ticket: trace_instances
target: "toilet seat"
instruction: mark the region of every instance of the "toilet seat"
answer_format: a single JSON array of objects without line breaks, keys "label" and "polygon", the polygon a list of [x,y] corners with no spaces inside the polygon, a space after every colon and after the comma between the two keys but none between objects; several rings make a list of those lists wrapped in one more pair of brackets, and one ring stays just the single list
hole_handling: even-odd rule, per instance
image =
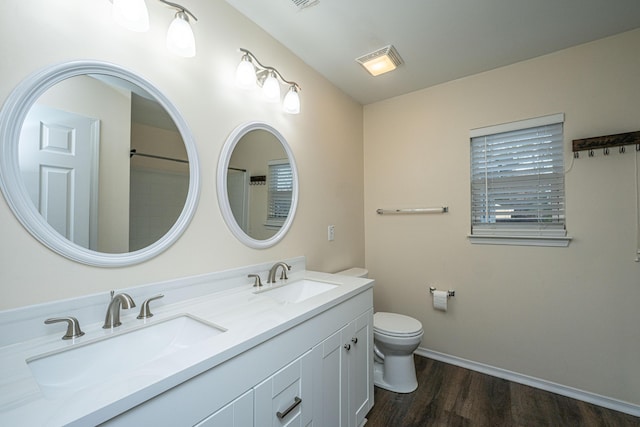
[{"label": "toilet seat", "polygon": [[387,336],[404,338],[414,337],[423,334],[422,324],[417,320],[408,316],[395,313],[378,312],[374,314],[373,331],[376,333],[382,334]]}]

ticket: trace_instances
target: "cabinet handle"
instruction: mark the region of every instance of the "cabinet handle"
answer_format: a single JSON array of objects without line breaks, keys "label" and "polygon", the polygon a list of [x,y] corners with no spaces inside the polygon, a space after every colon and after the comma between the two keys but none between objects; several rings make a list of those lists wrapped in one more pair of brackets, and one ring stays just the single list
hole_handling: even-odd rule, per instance
[{"label": "cabinet handle", "polygon": [[293,404],[282,412],[278,411],[276,414],[279,419],[283,419],[285,417],[299,405],[302,401],[302,399],[296,396]]},{"label": "cabinet handle", "polygon": [[353,344],[357,344],[358,340],[358,338],[357,337],[353,337],[351,340],[351,341]]},{"label": "cabinet handle", "polygon": [[351,349],[351,345],[349,344],[345,344],[344,347],[346,350],[347,351],[349,351]]}]

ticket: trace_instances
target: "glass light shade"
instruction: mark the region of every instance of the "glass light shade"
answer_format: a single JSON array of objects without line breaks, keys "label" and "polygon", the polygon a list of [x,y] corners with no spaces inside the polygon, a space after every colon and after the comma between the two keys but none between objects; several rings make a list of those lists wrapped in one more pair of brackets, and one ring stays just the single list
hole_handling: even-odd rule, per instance
[{"label": "glass light shade", "polygon": [[273,72],[270,72],[268,76],[265,80],[262,88],[266,101],[271,103],[275,103],[280,101],[280,85]]},{"label": "glass light shade", "polygon": [[196,53],[195,38],[187,16],[184,12],[178,12],[170,25],[167,33],[166,44],[169,51],[177,55],[184,57],[194,57]]},{"label": "glass light shade", "polygon": [[377,76],[391,71],[396,69],[396,64],[386,55],[384,55],[371,60],[364,63],[363,65],[372,76]]},{"label": "glass light shade", "polygon": [[144,0],[113,0],[112,15],[114,20],[120,25],[130,30],[138,32],[146,32],[149,28],[149,14]]},{"label": "glass light shade", "polygon": [[256,75],[254,66],[250,60],[243,58],[239,64],[236,70],[236,85],[243,89],[253,89],[257,87]]},{"label": "glass light shade", "polygon": [[300,114],[300,100],[299,95],[295,86],[291,86],[284,99],[283,104],[283,111],[290,114]]}]

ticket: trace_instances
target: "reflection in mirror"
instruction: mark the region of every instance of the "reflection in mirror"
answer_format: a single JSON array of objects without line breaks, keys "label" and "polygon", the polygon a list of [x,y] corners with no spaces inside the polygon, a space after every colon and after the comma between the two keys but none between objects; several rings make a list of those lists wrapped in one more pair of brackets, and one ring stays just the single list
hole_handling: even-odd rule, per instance
[{"label": "reflection in mirror", "polygon": [[33,235],[50,248],[74,260],[100,266],[119,266],[141,262],[164,250],[179,237],[193,215],[198,194],[198,168],[194,144],[184,121],[170,102],[147,81],[114,65],[87,61],[59,65],[28,77],[9,97],[0,115],[0,133],[3,157],[0,161],[0,185],[10,206],[18,218]]},{"label": "reflection in mirror", "polygon": [[293,220],[297,198],[297,175],[292,154],[288,145],[280,133],[270,126],[263,123],[254,122],[239,127],[232,133],[224,147],[219,164],[218,179],[218,197],[225,220],[234,234],[244,243],[251,247],[262,248],[271,246],[281,240]]},{"label": "reflection in mirror", "polygon": [[238,141],[231,156],[227,173],[227,190],[229,201],[235,220],[245,233],[254,239],[263,240],[270,238],[281,228],[289,213],[292,195],[292,180],[291,167],[281,143],[273,134],[262,129],[258,129],[247,133]]},{"label": "reflection in mirror", "polygon": [[[124,253],[141,249],[155,242],[172,227],[183,208],[188,188],[188,167],[183,140],[173,121],[148,92],[120,78],[101,75],[82,75],[69,78],[56,84],[39,97],[28,113],[21,130],[19,159],[21,173],[30,198],[47,223],[66,238],[83,247],[101,252]],[[151,153],[158,157],[130,156],[131,149],[136,153]]]}]

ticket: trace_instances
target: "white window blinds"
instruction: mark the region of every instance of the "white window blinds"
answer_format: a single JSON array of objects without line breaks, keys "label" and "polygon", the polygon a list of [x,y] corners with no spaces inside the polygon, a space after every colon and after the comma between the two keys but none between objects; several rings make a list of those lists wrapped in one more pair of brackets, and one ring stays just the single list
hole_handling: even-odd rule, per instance
[{"label": "white window blinds", "polygon": [[563,114],[472,131],[471,144],[471,201],[472,235],[565,236],[564,164],[563,159]]},{"label": "white window blinds", "polygon": [[268,199],[267,224],[272,225],[282,225],[287,218],[291,207],[293,191],[293,177],[291,165],[286,159],[281,160],[274,160],[269,162],[268,189]]}]

